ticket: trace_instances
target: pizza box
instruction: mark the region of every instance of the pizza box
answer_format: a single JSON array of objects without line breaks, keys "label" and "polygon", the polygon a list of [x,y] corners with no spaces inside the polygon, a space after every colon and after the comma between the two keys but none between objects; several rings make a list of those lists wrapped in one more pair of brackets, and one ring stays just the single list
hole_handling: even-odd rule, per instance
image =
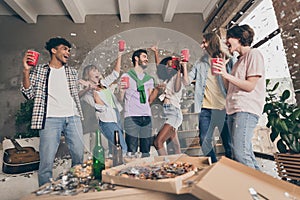
[{"label": "pizza box", "polygon": [[[271,200],[275,199],[277,200],[300,199],[300,187],[285,181],[276,178],[232,160],[225,157],[222,157],[218,162],[207,168],[202,172],[200,172],[195,183],[192,187],[191,194],[200,199],[207,200],[240,200],[267,199]],[[251,196],[250,190],[253,194]]]},{"label": "pizza box", "polygon": [[[170,193],[179,194],[189,193],[191,188],[192,184],[197,177],[197,174],[207,167],[211,165],[211,161],[209,157],[190,157],[185,154],[180,154],[176,155],[162,156],[157,156],[137,159],[126,164],[121,165],[102,171],[102,181],[105,182],[122,186],[134,187],[137,188],[157,191]],[[198,168],[198,172],[192,171],[174,178],[161,179],[155,180],[144,179],[140,179],[129,177],[124,177],[116,175],[122,170],[129,167],[140,166],[145,166],[155,164],[163,163],[164,162],[184,162],[192,164]]]}]

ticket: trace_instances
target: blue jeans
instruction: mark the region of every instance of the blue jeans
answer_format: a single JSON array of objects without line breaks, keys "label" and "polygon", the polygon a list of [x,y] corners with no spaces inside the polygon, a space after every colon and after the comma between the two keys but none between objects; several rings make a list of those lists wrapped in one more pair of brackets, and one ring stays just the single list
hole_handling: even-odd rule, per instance
[{"label": "blue jeans", "polygon": [[259,170],[259,167],[255,158],[255,156],[252,147],[252,142],[253,132],[258,122],[259,117],[257,115],[245,112],[239,112],[228,116],[228,125],[231,133],[233,145],[233,159],[245,165]]},{"label": "blue jeans", "polygon": [[140,148],[140,150],[141,154],[142,152],[142,157],[146,157],[150,156],[150,148],[152,144],[152,124],[151,117],[149,116],[134,116],[132,117],[126,117],[124,121],[124,126],[126,137],[125,137],[128,149],[128,152],[136,153],[137,152],[138,144]]},{"label": "blue jeans", "polygon": [[83,138],[83,134],[81,120],[79,116],[73,116],[71,117],[52,117],[46,118],[45,124],[45,128],[39,131],[40,139],[39,149],[40,159],[40,163],[39,167],[38,176],[39,186],[40,186],[48,182],[50,182],[50,178],[52,178],[52,170],[55,157],[59,145],[62,132],[64,133],[66,142],[69,148],[72,160],[72,166],[83,163],[84,147]]},{"label": "blue jeans", "polygon": [[226,114],[225,110],[210,109],[202,108],[200,113],[199,114],[199,131],[200,143],[204,155],[211,157],[212,162],[217,162],[217,160],[213,145],[213,140],[214,136],[213,134],[216,126],[218,129],[221,133],[222,142],[225,150],[225,156],[229,158],[232,158],[232,148],[231,139],[229,131],[226,120]]},{"label": "blue jeans", "polygon": [[127,145],[124,138],[123,133],[123,131],[120,125],[114,122],[105,122],[99,121],[99,123],[100,129],[104,136],[107,138],[108,142],[109,149],[109,153],[112,154],[112,148],[114,144],[114,132],[116,129],[119,133],[120,143],[122,148],[123,154],[126,154],[128,149],[127,150]]}]

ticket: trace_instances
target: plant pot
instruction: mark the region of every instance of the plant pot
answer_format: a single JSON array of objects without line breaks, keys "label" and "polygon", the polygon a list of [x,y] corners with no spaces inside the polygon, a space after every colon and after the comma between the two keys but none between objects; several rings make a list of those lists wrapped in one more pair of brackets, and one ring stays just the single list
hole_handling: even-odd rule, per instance
[{"label": "plant pot", "polygon": [[279,177],[283,180],[284,180],[295,183],[300,183],[300,154],[280,153],[275,153],[274,156],[276,164]]}]

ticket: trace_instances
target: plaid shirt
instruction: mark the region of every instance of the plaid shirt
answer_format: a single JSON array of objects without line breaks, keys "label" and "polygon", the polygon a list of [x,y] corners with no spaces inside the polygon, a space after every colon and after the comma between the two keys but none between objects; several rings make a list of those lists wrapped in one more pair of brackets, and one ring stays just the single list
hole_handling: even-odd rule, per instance
[{"label": "plaid shirt", "polygon": [[[43,129],[45,124],[46,114],[47,108],[48,86],[48,80],[50,72],[50,68],[48,64],[43,64],[45,65],[40,65],[34,68],[30,73],[30,80],[31,86],[26,90],[22,84],[21,91],[26,99],[34,99],[34,104],[32,116],[31,127],[33,129]],[[82,110],[81,107],[78,94],[78,75],[77,70],[69,66],[65,65],[65,70],[70,93],[72,97],[75,102],[80,115],[83,118]]]}]

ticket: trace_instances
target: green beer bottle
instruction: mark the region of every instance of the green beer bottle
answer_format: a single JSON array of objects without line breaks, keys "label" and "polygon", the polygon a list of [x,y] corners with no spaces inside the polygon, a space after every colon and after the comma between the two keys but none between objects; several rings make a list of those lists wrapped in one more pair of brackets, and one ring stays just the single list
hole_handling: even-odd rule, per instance
[{"label": "green beer bottle", "polygon": [[97,130],[96,133],[96,141],[95,145],[93,149],[93,174],[96,180],[102,181],[102,170],[106,169],[105,168],[105,161],[104,150],[101,144],[101,134],[99,130]]}]

